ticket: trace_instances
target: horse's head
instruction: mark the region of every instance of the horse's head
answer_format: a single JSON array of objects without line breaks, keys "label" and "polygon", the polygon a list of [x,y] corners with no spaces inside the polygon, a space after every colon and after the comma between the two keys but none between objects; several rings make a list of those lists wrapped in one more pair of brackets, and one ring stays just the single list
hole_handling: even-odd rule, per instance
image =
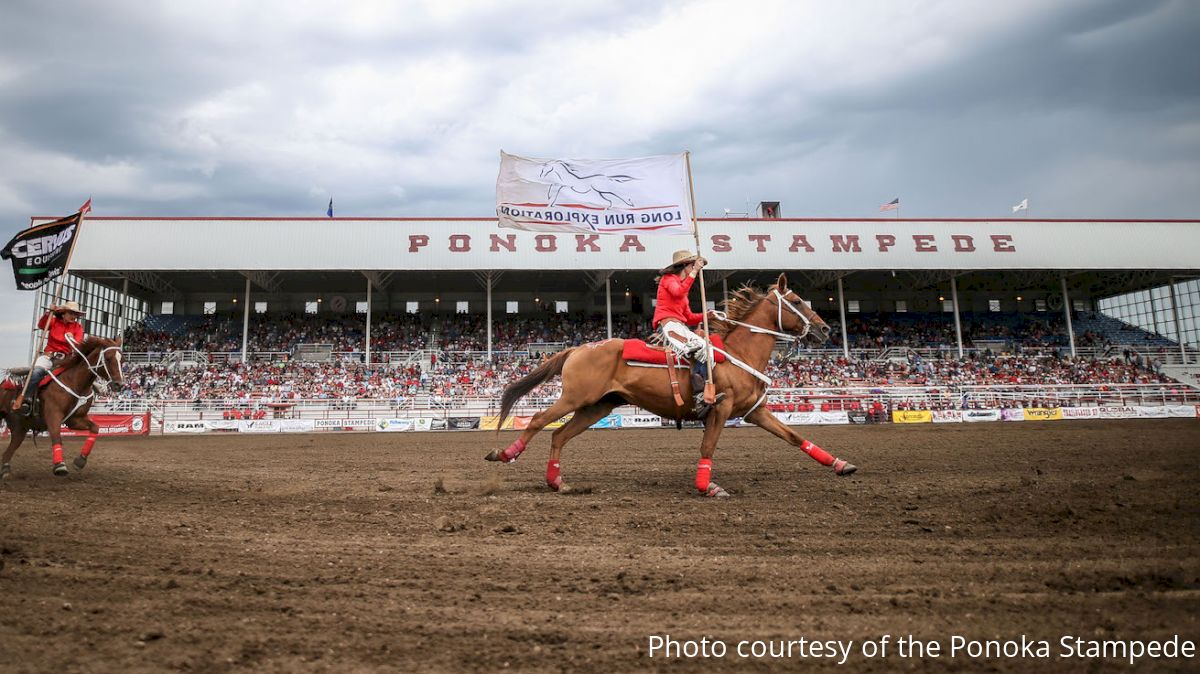
[{"label": "horse's head", "polygon": [[777,304],[777,319],[780,331],[801,334],[812,338],[821,343],[829,342],[831,329],[811,307],[808,303],[787,287],[786,275],[781,273],[776,283],[768,294],[768,299]]},{"label": "horse's head", "polygon": [[566,165],[560,160],[553,160],[543,163],[539,177],[544,178],[555,174]]},{"label": "horse's head", "polygon": [[118,338],[117,340],[97,339],[93,352],[88,354],[87,360],[90,368],[98,379],[103,380],[109,389],[114,392],[119,392],[125,388],[125,384],[121,365],[123,338]]}]

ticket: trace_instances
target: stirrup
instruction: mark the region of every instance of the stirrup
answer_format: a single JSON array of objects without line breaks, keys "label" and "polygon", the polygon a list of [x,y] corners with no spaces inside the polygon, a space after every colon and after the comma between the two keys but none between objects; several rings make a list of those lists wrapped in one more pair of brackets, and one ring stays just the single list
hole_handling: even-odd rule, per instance
[{"label": "stirrup", "polygon": [[726,394],[722,392],[716,394],[713,403],[705,403],[703,399],[703,392],[695,394],[695,403],[692,411],[697,415],[698,419],[702,419],[706,418],[713,408],[722,401]]}]

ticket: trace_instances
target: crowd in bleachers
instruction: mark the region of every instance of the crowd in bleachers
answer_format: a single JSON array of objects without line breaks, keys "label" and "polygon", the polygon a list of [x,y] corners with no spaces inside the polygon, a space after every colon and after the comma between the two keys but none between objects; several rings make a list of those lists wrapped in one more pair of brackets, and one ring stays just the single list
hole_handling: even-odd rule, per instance
[{"label": "crowd in bleachers", "polygon": [[876,360],[847,359],[842,357],[799,358],[773,362],[767,370],[778,387],[935,386],[1094,384],[1143,384],[1172,382],[1142,360],[1122,357],[1107,359],[1074,358],[1051,355],[989,355],[971,353],[964,360],[952,359],[924,358],[914,354],[906,359]]},{"label": "crowd in bleachers", "polygon": [[[453,315],[432,319],[409,315],[380,316],[372,322],[372,346],[377,360],[369,367],[362,362],[363,315],[330,318],[298,315],[253,316],[250,326],[250,351],[275,354],[265,361],[212,363],[190,366],[151,364],[127,366],[128,396],[164,399],[391,399],[400,402],[417,398],[434,402],[465,396],[492,396],[537,365],[543,353],[525,349],[536,344],[574,345],[605,338],[608,331],[604,317],[548,313],[535,316],[498,316],[493,325],[493,362],[489,362],[479,353],[486,349],[485,325],[480,315]],[[1114,359],[1074,359],[1064,356],[1058,326],[1050,319],[1012,316],[991,322],[975,319],[963,323],[966,336],[990,343],[1005,341],[1012,347],[1003,352],[979,351],[960,361],[944,350],[942,357],[924,357],[914,352],[885,360],[790,352],[773,360],[767,371],[779,388],[814,387],[1089,384],[1157,383],[1171,381],[1157,374],[1154,361],[1127,351]],[[939,315],[855,316],[848,328],[853,348],[946,346],[954,343],[954,325]],[[208,316],[179,324],[174,332],[139,326],[127,332],[126,351],[240,351],[240,322]],[[306,362],[290,358],[290,352],[300,343],[332,344],[335,362]],[[429,348],[436,352],[421,365],[381,363],[387,352]],[[614,336],[645,336],[650,332],[642,317],[614,317]],[[558,379],[544,386],[544,394],[553,395]],[[1084,344],[1091,338],[1085,333],[1077,340]]]},{"label": "crowd in bleachers", "polygon": [[[159,399],[224,399],[263,398],[272,400],[370,398],[404,401],[422,396],[432,402],[464,396],[495,397],[511,382],[528,373],[540,362],[540,358],[505,356],[490,364],[486,360],[432,363],[431,367],[374,365],[369,366],[357,361],[318,363],[298,361],[170,367],[159,365],[127,365],[128,397]],[[1059,358],[1052,356],[973,356],[961,361],[915,358],[908,361],[873,361],[824,356],[772,361],[767,370],[777,388],[816,388],[847,387],[1081,384],[1140,384],[1172,382],[1134,361]],[[543,387],[544,395],[553,395],[559,385],[556,378]]]},{"label": "crowd in bleachers", "polygon": [[[365,316],[359,314],[321,317],[301,314],[252,314],[249,321],[248,350],[256,352],[291,352],[299,343],[330,344],[334,351],[360,351],[364,348]],[[209,314],[202,317],[188,317],[173,324],[173,330],[154,329],[143,323],[126,330],[125,341],[127,351],[167,352],[173,351],[234,352],[242,349],[242,320]],[[372,323],[372,349],[379,351],[402,351],[426,348],[430,320],[413,314],[373,316]]]}]

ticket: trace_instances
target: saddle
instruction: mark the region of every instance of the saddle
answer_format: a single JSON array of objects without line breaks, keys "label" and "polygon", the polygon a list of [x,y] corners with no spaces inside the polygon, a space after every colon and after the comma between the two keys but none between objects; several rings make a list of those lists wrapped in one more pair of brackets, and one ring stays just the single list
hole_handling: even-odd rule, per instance
[{"label": "saddle", "polygon": [[[624,339],[622,358],[627,361],[666,366],[668,348],[660,346],[653,346],[641,339]],[[724,350],[725,346],[721,337],[713,334],[711,341],[715,348]],[[718,363],[727,361],[723,353],[714,351],[715,361]],[[684,361],[679,361],[677,367],[687,367]],[[673,356],[672,361],[676,360]]]},{"label": "saddle", "polygon": [[[675,369],[681,367],[690,370],[690,363],[684,359],[679,358],[672,349],[662,346],[651,346],[643,340],[635,339],[625,339],[623,345],[622,358],[628,362],[653,367],[663,367],[667,369],[673,397],[677,406],[684,407],[684,401],[680,391],[680,385],[677,379]],[[710,340],[714,348],[724,350],[725,346],[722,339],[718,335],[713,335]],[[716,363],[725,362],[726,357],[714,349],[713,354]]]}]

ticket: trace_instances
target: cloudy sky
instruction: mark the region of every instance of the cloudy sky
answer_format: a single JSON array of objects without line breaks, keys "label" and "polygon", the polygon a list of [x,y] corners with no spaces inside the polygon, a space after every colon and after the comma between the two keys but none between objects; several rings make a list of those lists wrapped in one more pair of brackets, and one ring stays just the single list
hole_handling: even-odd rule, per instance
[{"label": "cloudy sky", "polygon": [[[1033,217],[1200,218],[1200,4],[1188,0],[822,1],[604,2],[459,1],[54,2],[6,0],[0,29],[0,219],[10,236],[34,215],[63,215],[92,195],[95,215],[323,215],[331,195],[339,216],[490,216],[499,150],[537,156],[608,158],[692,150],[700,212],[746,211],[760,200],[780,200],[785,216],[872,217],[880,204],[900,196],[905,217],[1004,217],[1025,197]],[[31,301],[6,281],[0,288],[0,357],[25,352]]]}]

